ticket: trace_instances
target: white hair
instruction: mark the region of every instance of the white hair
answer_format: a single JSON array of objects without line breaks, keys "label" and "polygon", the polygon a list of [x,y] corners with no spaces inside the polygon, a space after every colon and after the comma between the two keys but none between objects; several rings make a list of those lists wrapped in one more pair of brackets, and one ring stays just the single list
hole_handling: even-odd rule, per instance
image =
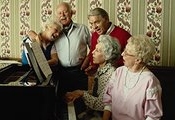
[{"label": "white hair", "polygon": [[109,62],[113,62],[119,59],[120,57],[121,52],[120,51],[121,46],[120,45],[118,41],[119,40],[108,35],[100,35],[98,39],[98,43],[102,43],[104,47],[103,50],[105,58],[105,60],[107,60]]},{"label": "white hair", "polygon": [[41,27],[42,27],[41,30],[42,31],[46,31],[44,30],[48,27],[51,27],[52,25],[56,25],[57,29],[61,31],[62,31],[63,27],[63,25],[59,22],[52,20],[48,20],[47,22],[43,23]]},{"label": "white hair", "polygon": [[128,41],[127,46],[131,50],[132,54],[141,59],[142,59],[142,62],[147,63],[152,59],[155,53],[155,46],[153,42],[148,36],[144,35],[138,35],[130,37]]}]

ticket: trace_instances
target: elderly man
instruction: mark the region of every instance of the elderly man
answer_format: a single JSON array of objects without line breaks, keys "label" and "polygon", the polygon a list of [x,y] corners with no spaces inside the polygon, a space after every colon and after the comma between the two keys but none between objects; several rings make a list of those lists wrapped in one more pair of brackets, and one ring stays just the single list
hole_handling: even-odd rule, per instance
[{"label": "elderly man", "polygon": [[[88,46],[90,46],[90,40],[91,34],[87,26],[73,22],[72,17],[74,13],[69,3],[63,2],[62,2],[57,5],[56,10],[56,17],[59,22],[63,25],[63,31],[58,40],[55,41],[55,44],[60,63],[58,67],[58,71],[57,78],[59,82],[58,88],[59,96],[60,94],[62,98],[66,92],[72,91],[78,89],[88,90],[88,78],[84,71],[82,69],[81,71],[81,66],[87,54]],[[83,105],[78,103],[79,108],[84,108],[80,105]],[[61,106],[59,106],[59,108],[64,108],[64,106],[62,107],[63,103],[62,105],[60,101]],[[82,110],[76,110],[77,113]],[[77,107],[76,103],[75,104]],[[60,118],[63,119],[65,118]]]},{"label": "elderly man", "polygon": [[60,64],[60,71],[58,71],[58,76],[60,84],[61,89],[62,87],[62,92],[73,91],[71,90],[80,89],[87,89],[88,85],[87,79],[87,75],[80,69],[83,62],[87,54],[87,50],[89,45],[90,45],[90,36],[91,38],[90,32],[87,26],[73,22],[72,19],[73,12],[70,5],[65,2],[61,2],[63,3],[58,4],[56,8],[56,16],[58,20],[63,26],[63,32],[60,36],[58,40],[55,41],[55,44]]},{"label": "elderly man", "polygon": [[[92,58],[92,51],[94,50],[97,43],[97,40],[99,36],[104,34],[109,35],[118,39],[121,46],[121,51],[123,51],[127,42],[127,41],[130,37],[131,36],[130,33],[129,33],[123,29],[115,25],[110,22],[108,14],[104,9],[100,8],[95,8],[90,11],[88,15],[89,22],[92,27],[92,28],[94,31],[94,33],[92,33],[91,44],[91,46],[89,54],[84,62],[82,66],[82,69],[86,69],[85,70],[88,74],[92,74],[96,71],[97,67],[97,65],[94,65]],[[123,61],[122,57],[117,61],[116,62],[117,64],[115,65],[119,66],[123,65]]]}]

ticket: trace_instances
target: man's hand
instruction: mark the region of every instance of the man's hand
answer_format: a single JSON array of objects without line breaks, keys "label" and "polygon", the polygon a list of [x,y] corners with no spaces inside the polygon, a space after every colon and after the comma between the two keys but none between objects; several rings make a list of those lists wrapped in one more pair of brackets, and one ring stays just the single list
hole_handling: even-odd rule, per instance
[{"label": "man's hand", "polygon": [[93,76],[96,72],[98,67],[95,65],[91,65],[85,69],[85,73],[89,76]]},{"label": "man's hand", "polygon": [[83,61],[82,65],[81,66],[81,70],[85,70],[89,65],[89,59],[87,55],[86,57]]}]

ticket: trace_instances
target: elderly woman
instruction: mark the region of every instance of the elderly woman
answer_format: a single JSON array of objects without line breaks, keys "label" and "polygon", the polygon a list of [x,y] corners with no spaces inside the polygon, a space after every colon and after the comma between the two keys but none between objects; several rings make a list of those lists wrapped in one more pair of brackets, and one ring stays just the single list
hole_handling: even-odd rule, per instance
[{"label": "elderly woman", "polygon": [[[34,31],[29,31],[27,35],[23,41],[23,42],[27,42],[31,43],[33,41],[37,41],[40,45],[45,56],[48,61],[49,65],[52,66],[57,65],[58,61],[58,57],[54,43],[54,42],[59,36],[62,30],[62,25],[60,23],[53,21],[48,21],[50,22],[46,23],[40,33],[38,34]],[[24,53],[23,52],[22,60],[25,60],[21,62],[25,63],[23,64],[28,64],[25,58],[26,57]],[[25,50],[24,48],[25,52],[28,52]]]},{"label": "elderly woman", "polygon": [[153,43],[149,38],[149,37],[142,35],[137,35],[139,36],[134,36],[129,39],[125,49],[123,53],[122,54],[124,61],[124,66],[118,67],[111,77],[105,93],[103,101],[105,105],[105,111],[103,116],[103,120],[109,120],[110,118],[111,112],[112,114],[112,120],[160,120],[160,119],[162,115],[162,107],[161,98],[162,90],[159,81],[153,73],[146,66],[149,61],[153,56],[155,52],[155,48]]},{"label": "elderly woman", "polygon": [[87,106],[88,107],[93,110],[100,111],[102,112],[104,108],[104,105],[102,101],[105,89],[105,87],[108,82],[111,75],[115,70],[116,69],[114,63],[116,63],[115,61],[120,58],[120,45],[117,41],[119,40],[117,40],[112,37],[108,35],[102,35],[98,38],[98,42],[95,49],[92,53],[93,53],[93,61],[94,63],[99,65],[99,67],[95,76],[95,81],[94,85],[93,94],[91,94],[87,91],[81,90],[76,90],[72,92],[67,93],[66,96],[68,100],[68,101],[72,101],[78,98],[82,97],[84,101]]}]

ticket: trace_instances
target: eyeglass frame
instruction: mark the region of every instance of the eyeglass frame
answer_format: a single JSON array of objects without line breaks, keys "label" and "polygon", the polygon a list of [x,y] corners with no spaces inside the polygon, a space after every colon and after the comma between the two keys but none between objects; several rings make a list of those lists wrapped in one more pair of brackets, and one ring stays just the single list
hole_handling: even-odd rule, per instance
[{"label": "eyeglass frame", "polygon": [[129,54],[126,50],[125,48],[124,51],[122,53],[123,55],[128,56],[135,57],[135,55]]}]

